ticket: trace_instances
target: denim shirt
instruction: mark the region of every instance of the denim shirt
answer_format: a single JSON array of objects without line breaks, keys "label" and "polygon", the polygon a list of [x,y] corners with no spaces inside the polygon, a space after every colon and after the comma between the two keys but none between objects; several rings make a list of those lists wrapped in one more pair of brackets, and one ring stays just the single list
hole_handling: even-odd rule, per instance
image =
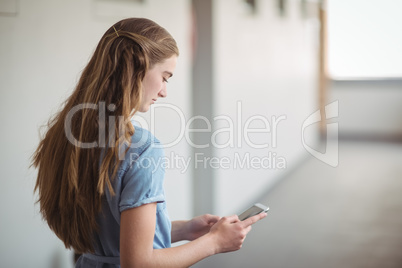
[{"label": "denim shirt", "polygon": [[106,192],[102,202],[102,210],[97,219],[99,231],[94,234],[95,247],[95,254],[83,254],[77,262],[76,267],[120,267],[120,252],[119,248],[120,226],[120,214],[125,210],[150,203],[157,203],[155,232],[153,246],[156,249],[171,247],[171,223],[167,214],[164,189],[163,185],[164,179],[164,172],[163,163],[164,153],[158,140],[148,131],[139,127],[135,126],[135,132],[131,140],[131,144],[129,150],[123,156],[124,160],[121,163],[116,176],[112,182],[115,194],[113,197],[105,186]]}]

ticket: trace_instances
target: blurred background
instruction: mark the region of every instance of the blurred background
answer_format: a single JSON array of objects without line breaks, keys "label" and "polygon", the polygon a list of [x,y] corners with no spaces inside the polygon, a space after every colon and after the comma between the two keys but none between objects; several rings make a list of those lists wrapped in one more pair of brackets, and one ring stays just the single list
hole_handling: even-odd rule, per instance
[{"label": "blurred background", "polygon": [[[73,252],[67,250],[42,220],[33,190],[37,172],[30,167],[31,156],[37,146],[42,128],[70,94],[103,33],[118,20],[129,17],[145,17],[156,21],[171,33],[179,45],[180,55],[175,75],[168,83],[168,97],[148,113],[136,115],[136,119],[152,131],[165,144],[168,163],[165,182],[169,213],[172,220],[184,219],[204,213],[214,213],[222,216],[241,212],[257,201],[270,207],[269,217],[255,225],[240,251],[211,257],[193,267],[402,267],[402,51],[401,15],[402,2],[395,0],[150,0],[0,0],[0,103],[1,130],[0,251],[1,267],[15,267],[62,268],[73,267]],[[187,167],[177,158],[189,161]]]}]

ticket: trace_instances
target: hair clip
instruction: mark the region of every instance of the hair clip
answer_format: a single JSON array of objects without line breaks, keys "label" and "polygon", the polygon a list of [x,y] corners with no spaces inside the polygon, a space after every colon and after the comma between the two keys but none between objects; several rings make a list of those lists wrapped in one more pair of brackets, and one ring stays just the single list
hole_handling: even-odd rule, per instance
[{"label": "hair clip", "polygon": [[117,31],[114,26],[112,26],[117,36],[118,38],[119,36],[119,35]]}]

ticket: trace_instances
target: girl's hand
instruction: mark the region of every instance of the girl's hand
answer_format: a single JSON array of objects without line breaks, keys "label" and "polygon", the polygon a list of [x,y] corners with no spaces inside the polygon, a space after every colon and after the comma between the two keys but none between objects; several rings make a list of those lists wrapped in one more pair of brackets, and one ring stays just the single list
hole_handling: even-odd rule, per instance
[{"label": "girl's hand", "polygon": [[262,219],[266,217],[267,213],[261,213],[242,221],[240,221],[237,215],[226,217],[221,218],[217,223],[213,225],[209,233],[214,236],[215,242],[215,252],[218,253],[228,252],[238,250],[241,248],[245,238],[247,234],[251,229],[251,225]]},{"label": "girl's hand", "polygon": [[208,233],[213,225],[220,220],[220,217],[214,215],[206,214],[204,215],[198,216],[188,221],[185,226],[187,235],[187,240],[191,241],[196,239]]}]

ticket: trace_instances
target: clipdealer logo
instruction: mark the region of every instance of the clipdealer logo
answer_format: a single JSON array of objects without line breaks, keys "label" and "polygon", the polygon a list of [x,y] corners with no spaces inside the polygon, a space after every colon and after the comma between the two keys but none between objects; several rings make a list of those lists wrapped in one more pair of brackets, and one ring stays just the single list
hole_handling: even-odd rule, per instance
[{"label": "clipdealer logo", "polygon": [[[136,124],[146,129],[150,129],[151,133],[155,133],[156,108],[169,109],[177,113],[179,117],[179,135],[172,141],[165,144],[154,143],[153,146],[163,148],[173,147],[183,139],[192,147],[201,149],[211,146],[218,149],[229,148],[242,148],[244,144],[253,149],[277,148],[277,133],[279,123],[287,119],[287,115],[271,116],[271,120],[262,115],[254,115],[247,118],[243,125],[242,104],[238,101],[235,118],[225,115],[220,115],[210,119],[214,121],[223,121],[228,126],[213,129],[210,120],[202,116],[194,116],[187,120],[180,108],[170,104],[162,104],[151,106],[151,122],[150,127],[145,119],[140,116],[136,117]],[[112,104],[106,106],[103,101],[98,104],[85,103],[75,106],[69,112],[64,123],[66,137],[73,144],[81,148],[114,147],[114,137],[119,136],[125,132],[125,126],[130,118],[125,119],[121,116],[106,116],[106,110],[114,111],[116,107]],[[306,142],[305,131],[308,127],[321,121],[321,111],[317,110],[304,120],[301,131],[302,146],[312,155],[319,160],[333,167],[337,167],[339,162],[338,141],[338,123],[326,123],[326,132],[325,151],[321,152],[310,147]],[[239,167],[249,167],[254,169],[260,166],[265,169],[286,168],[285,158],[274,152],[270,152],[262,157],[253,156],[248,154],[242,155],[237,155],[230,161],[224,157],[217,159],[213,157],[206,157],[202,159],[203,163],[209,163],[212,168],[228,168],[227,163],[239,163]],[[91,142],[82,142],[74,137],[71,130],[71,118],[78,112],[85,109],[97,110],[99,118],[99,138]],[[339,111],[337,100],[325,106],[325,119],[330,119],[338,117]],[[206,133],[210,133],[210,140],[199,144],[192,140],[192,133]],[[144,132],[136,143],[127,144],[132,148],[136,148],[143,145],[147,140],[148,132]],[[106,129],[106,118],[111,123],[119,122],[119,128],[116,134],[113,129]],[[257,143],[248,135],[262,135],[267,137]],[[192,126],[194,121],[204,122],[205,126],[200,128]],[[125,159],[125,149],[121,146],[120,160]],[[252,122],[259,122],[262,128],[251,127]],[[106,140],[105,131],[109,131],[110,138]],[[196,165],[200,162],[197,154]],[[188,160],[181,161],[187,164]]]},{"label": "clipdealer logo", "polygon": [[[320,110],[317,110],[312,114],[303,122],[301,134],[303,147],[312,155],[319,160],[333,167],[337,167],[339,163],[339,150],[338,141],[339,123],[330,123],[326,124],[326,133],[325,148],[325,152],[320,152],[312,148],[306,144],[305,139],[304,132],[307,127],[312,125],[322,120]],[[339,117],[339,101],[335,101],[325,106],[325,119],[330,119]]]}]

